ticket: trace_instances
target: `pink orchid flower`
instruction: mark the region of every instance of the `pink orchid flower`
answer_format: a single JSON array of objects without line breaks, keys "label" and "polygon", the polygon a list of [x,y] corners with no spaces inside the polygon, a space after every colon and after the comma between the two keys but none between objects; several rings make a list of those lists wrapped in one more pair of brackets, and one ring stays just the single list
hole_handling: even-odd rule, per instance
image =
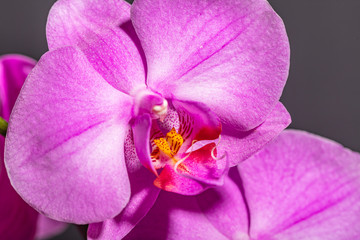
[{"label": "pink orchid flower", "polygon": [[[335,240],[360,239],[360,154],[349,150],[337,143],[305,132],[292,130],[284,132],[276,139],[256,154],[230,171],[231,178],[226,179],[224,186],[207,190],[199,195],[190,197],[177,195],[162,191],[156,202],[147,215],[124,239],[169,239],[207,240],[211,239],[260,240],[306,240],[310,239]],[[113,228],[101,235],[106,236],[116,236],[117,229]],[[121,239],[114,237],[110,239]]]},{"label": "pink orchid flower", "polygon": [[[49,219],[38,213],[26,203],[21,198],[12,187],[8,178],[4,164],[3,157],[1,157],[0,162],[0,239],[24,240],[41,239],[58,234],[67,226],[65,224]],[[8,121],[12,109],[22,86],[28,74],[35,65],[35,60],[19,55],[6,55],[0,57],[0,116]],[[4,156],[4,146],[5,138],[0,135],[0,155]]]},{"label": "pink orchid flower", "polygon": [[122,0],[58,0],[51,9],[47,25],[47,38],[50,51],[43,56],[29,76],[21,92],[10,120],[5,151],[5,160],[10,178],[14,187],[27,202],[37,210],[54,219],[81,224],[99,222],[94,228],[116,225],[124,235],[144,216],[154,203],[161,189],[185,195],[196,195],[209,187],[222,185],[228,168],[248,158],[281,132],[290,122],[289,114],[279,100],[288,74],[289,62],[289,47],[287,35],[282,21],[265,0],[215,0],[189,1],[137,0],[132,6]]}]

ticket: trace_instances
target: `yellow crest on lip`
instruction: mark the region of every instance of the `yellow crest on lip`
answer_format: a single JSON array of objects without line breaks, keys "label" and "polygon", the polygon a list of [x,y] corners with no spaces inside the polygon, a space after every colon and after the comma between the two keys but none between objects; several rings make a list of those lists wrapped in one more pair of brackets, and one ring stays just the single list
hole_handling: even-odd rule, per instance
[{"label": "yellow crest on lip", "polygon": [[175,128],[171,128],[173,129],[167,133],[166,138],[166,139],[163,138],[155,139],[154,142],[156,145],[160,150],[161,151],[171,158],[173,158],[173,157],[179,150],[184,141],[181,135],[176,132]]}]

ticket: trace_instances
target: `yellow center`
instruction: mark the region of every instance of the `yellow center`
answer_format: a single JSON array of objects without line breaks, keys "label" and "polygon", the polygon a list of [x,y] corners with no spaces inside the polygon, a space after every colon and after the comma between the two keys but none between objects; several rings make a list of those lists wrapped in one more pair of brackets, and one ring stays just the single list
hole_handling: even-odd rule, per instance
[{"label": "yellow center", "polygon": [[168,157],[173,158],[177,153],[182,145],[184,141],[184,140],[181,135],[176,132],[175,128],[171,128],[173,129],[165,135],[167,136],[164,138],[155,139],[154,142],[161,152],[162,152],[168,156]]}]

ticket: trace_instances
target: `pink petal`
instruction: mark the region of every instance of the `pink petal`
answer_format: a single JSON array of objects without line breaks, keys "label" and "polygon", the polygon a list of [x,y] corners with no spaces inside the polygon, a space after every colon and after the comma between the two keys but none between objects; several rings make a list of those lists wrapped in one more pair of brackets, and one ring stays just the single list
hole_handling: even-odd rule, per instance
[{"label": "pink petal", "polygon": [[110,86],[91,66],[84,55],[78,50],[67,46],[45,54],[29,76],[21,92],[10,119],[6,144],[5,159],[10,180],[21,197],[37,210],[56,220],[81,224],[101,221],[113,217],[119,213],[127,203],[130,196],[130,187],[124,159],[124,152],[123,145],[128,123],[130,119],[132,102],[131,98]]},{"label": "pink petal", "polygon": [[178,99],[203,102],[220,117],[223,123],[242,131],[249,130],[257,126],[265,120],[278,101],[287,78],[289,65],[289,45],[283,22],[265,0],[244,0],[240,1],[224,0],[185,1],[181,0],[166,1],[160,0],[136,0],[132,6],[131,13],[131,18],[144,50],[148,65],[148,86],[156,90],[168,99],[174,96]]},{"label": "pink petal", "polygon": [[40,214],[38,215],[37,224],[35,238],[36,239],[45,239],[56,236],[64,231],[68,225],[65,223],[56,221],[48,218]]},{"label": "pink petal", "polygon": [[131,231],[135,226],[148,212],[155,202],[160,191],[161,190],[153,185],[154,174],[153,174],[143,167],[137,156],[134,145],[131,132],[127,137],[125,143],[125,157],[131,185],[131,192],[132,194],[128,204],[120,214],[114,218],[105,221],[101,223],[90,224],[88,231],[88,240],[103,239],[105,240],[110,239],[121,239]]},{"label": "pink petal", "polygon": [[72,45],[77,45],[85,39],[83,38],[88,38],[88,34],[100,31],[104,28],[116,28],[130,20],[130,4],[122,0],[58,0],[51,9],[48,18],[47,27],[46,31],[48,44],[50,50],[60,47]]},{"label": "pink petal", "polygon": [[162,191],[159,196],[154,206],[147,215],[123,240],[140,239],[175,239],[198,240],[206,240],[213,239],[222,240],[227,238],[214,228],[202,213],[196,200],[194,197],[188,197]]},{"label": "pink petal", "polygon": [[250,232],[251,238],[258,239],[310,239],[338,240],[343,239],[360,239],[360,177],[360,155],[347,149],[335,142],[302,131],[286,131],[269,144],[260,152],[239,165],[239,170],[243,180],[246,198],[249,206],[251,222]]},{"label": "pink petal", "polygon": [[225,125],[221,136],[221,140],[218,146],[218,156],[228,155],[230,163],[230,166],[234,166],[246,159],[259,150],[279,134],[291,123],[291,119],[289,114],[283,105],[279,102],[275,107],[272,112],[268,115],[266,120],[261,125],[254,129],[249,131],[243,132],[233,130],[235,129],[227,128]]},{"label": "pink petal", "polygon": [[102,33],[89,32],[87,38],[84,37],[78,46],[84,53],[95,70],[107,81],[116,88],[121,91],[134,94],[136,90],[145,87],[145,70],[141,55],[132,39],[121,29],[102,29]]},{"label": "pink petal", "polygon": [[0,103],[1,111],[1,115],[5,120],[9,120],[10,112],[14,105],[21,88],[27,76],[36,63],[36,61],[30,58],[20,55],[5,55],[0,58],[0,95],[1,99]]},{"label": "pink petal", "polygon": [[[247,239],[244,237],[248,236],[248,228],[249,224],[247,211],[241,191],[238,187],[231,179],[227,177],[223,186],[222,187],[214,188],[209,189],[202,193],[196,196],[199,205],[205,215],[208,219],[219,231],[230,239],[243,239]],[[243,236],[242,238],[239,236]]]},{"label": "pink petal", "polygon": [[[59,47],[72,45],[81,48],[93,66],[100,74],[107,81],[116,88],[126,93],[130,93],[131,91],[145,86],[145,70],[141,54],[138,49],[136,42],[138,40],[130,23],[130,5],[126,2],[122,0],[108,0],[104,1],[96,0],[60,0],[54,4],[50,12],[47,28],[47,34],[50,50]],[[124,25],[124,30],[119,27]],[[135,43],[132,38],[135,38]]]}]

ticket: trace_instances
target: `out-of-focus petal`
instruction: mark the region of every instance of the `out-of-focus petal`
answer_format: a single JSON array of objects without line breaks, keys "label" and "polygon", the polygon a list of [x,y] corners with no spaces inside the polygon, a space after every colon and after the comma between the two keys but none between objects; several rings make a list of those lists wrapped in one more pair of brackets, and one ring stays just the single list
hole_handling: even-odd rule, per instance
[{"label": "out-of-focus petal", "polygon": [[35,239],[39,240],[43,239],[47,239],[59,234],[65,230],[68,225],[65,223],[56,221],[48,218],[40,214],[38,216],[36,230]]},{"label": "out-of-focus petal", "polygon": [[132,230],[135,226],[148,212],[153,205],[160,191],[161,190],[153,185],[153,180],[155,175],[143,167],[138,158],[135,149],[134,143],[132,138],[132,134],[128,134],[125,143],[125,156],[131,187],[131,192],[132,194],[128,204],[119,215],[112,219],[106,220],[101,223],[90,224],[88,231],[88,240],[102,239],[105,240],[110,239],[114,240],[121,239]]},{"label": "out-of-focus petal", "polygon": [[71,47],[66,47],[45,54],[30,74],[19,96],[10,119],[5,149],[5,162],[11,182],[22,198],[40,212],[56,220],[81,224],[102,221],[118,214],[128,202],[130,195],[129,181],[124,160],[124,152],[123,145],[131,110],[132,102],[131,98],[110,86],[91,66],[84,55],[79,51]]},{"label": "out-of-focus petal", "polygon": [[360,171],[360,155],[347,149],[335,142],[302,131],[285,131],[261,151],[238,166],[239,172],[242,177],[247,201],[249,206],[251,223],[250,230],[251,238],[258,239],[318,239],[330,240],[347,239],[360,239],[360,233]]},{"label": "out-of-focus petal", "polygon": [[199,205],[205,215],[212,224],[222,233],[230,239],[247,239],[249,223],[247,210],[244,201],[241,191],[238,187],[231,179],[227,177],[223,186],[222,187],[214,188],[209,189],[202,193],[196,196]]},{"label": "out-of-focus petal", "polygon": [[0,58],[0,95],[1,99],[0,103],[1,111],[1,115],[5,120],[9,120],[10,112],[14,105],[21,88],[27,76],[31,70],[35,65],[36,61],[28,57],[20,55],[5,55]]},{"label": "out-of-focus petal", "polygon": [[[0,239],[27,240],[32,240],[34,236],[36,227],[36,221],[38,213],[22,200],[12,187],[7,175],[3,160],[4,152],[4,144],[5,140],[3,136],[0,136]],[[6,55],[1,57],[0,58],[0,116],[5,119],[8,120],[11,111],[22,86],[28,74],[35,65],[35,60],[21,55]]]},{"label": "out-of-focus petal", "polygon": [[[132,91],[145,86],[145,70],[139,47],[133,40],[134,31],[130,22],[130,5],[126,2],[122,0],[108,0],[104,1],[94,0],[60,0],[55,3],[50,12],[47,28],[47,33],[49,48],[53,49],[64,46],[76,46],[82,49],[92,65],[100,74],[106,80],[116,88],[126,93],[130,93]],[[121,24],[125,24],[125,31],[119,27]]]},{"label": "out-of-focus petal", "polygon": [[51,9],[49,14],[46,31],[48,44],[50,50],[60,47],[74,45],[78,45],[78,43],[89,37],[87,34],[100,31],[104,28],[117,28],[121,25],[130,20],[130,4],[122,0],[58,0]]},{"label": "out-of-focus petal", "polygon": [[263,122],[277,103],[281,94],[288,75],[289,61],[289,45],[283,22],[273,10],[266,0],[245,0],[241,1],[225,0],[186,1],[180,0],[165,1],[161,0],[135,0],[131,9],[131,18],[144,50],[148,65],[148,86],[158,91],[165,97],[170,98],[173,94],[177,99],[203,102],[220,117],[223,123],[242,131],[249,130]]},{"label": "out-of-focus petal", "polygon": [[223,127],[223,131],[221,136],[221,140],[218,146],[218,156],[222,156],[225,154],[227,154],[229,158],[230,166],[234,166],[246,159],[259,150],[270,141],[281,133],[281,131],[289,125],[291,121],[290,115],[289,114],[283,105],[279,102],[268,116],[266,120],[261,125],[254,129],[249,131],[244,132],[236,131],[226,126]]},{"label": "out-of-focus petal", "polygon": [[223,235],[209,222],[200,209],[195,197],[190,197],[162,191],[159,196],[154,206],[147,215],[124,239],[127,240],[139,239],[158,240],[165,240],[163,239],[172,240],[182,239],[193,240],[206,240],[213,239],[222,240],[227,238]]},{"label": "out-of-focus petal", "polygon": [[[27,240],[33,240],[35,233],[36,228],[36,224],[38,213],[22,200],[20,196],[15,192],[10,183],[4,165],[2,157],[0,159],[0,239]],[[4,140],[3,136],[0,136],[0,153],[3,157],[4,151]]]}]

